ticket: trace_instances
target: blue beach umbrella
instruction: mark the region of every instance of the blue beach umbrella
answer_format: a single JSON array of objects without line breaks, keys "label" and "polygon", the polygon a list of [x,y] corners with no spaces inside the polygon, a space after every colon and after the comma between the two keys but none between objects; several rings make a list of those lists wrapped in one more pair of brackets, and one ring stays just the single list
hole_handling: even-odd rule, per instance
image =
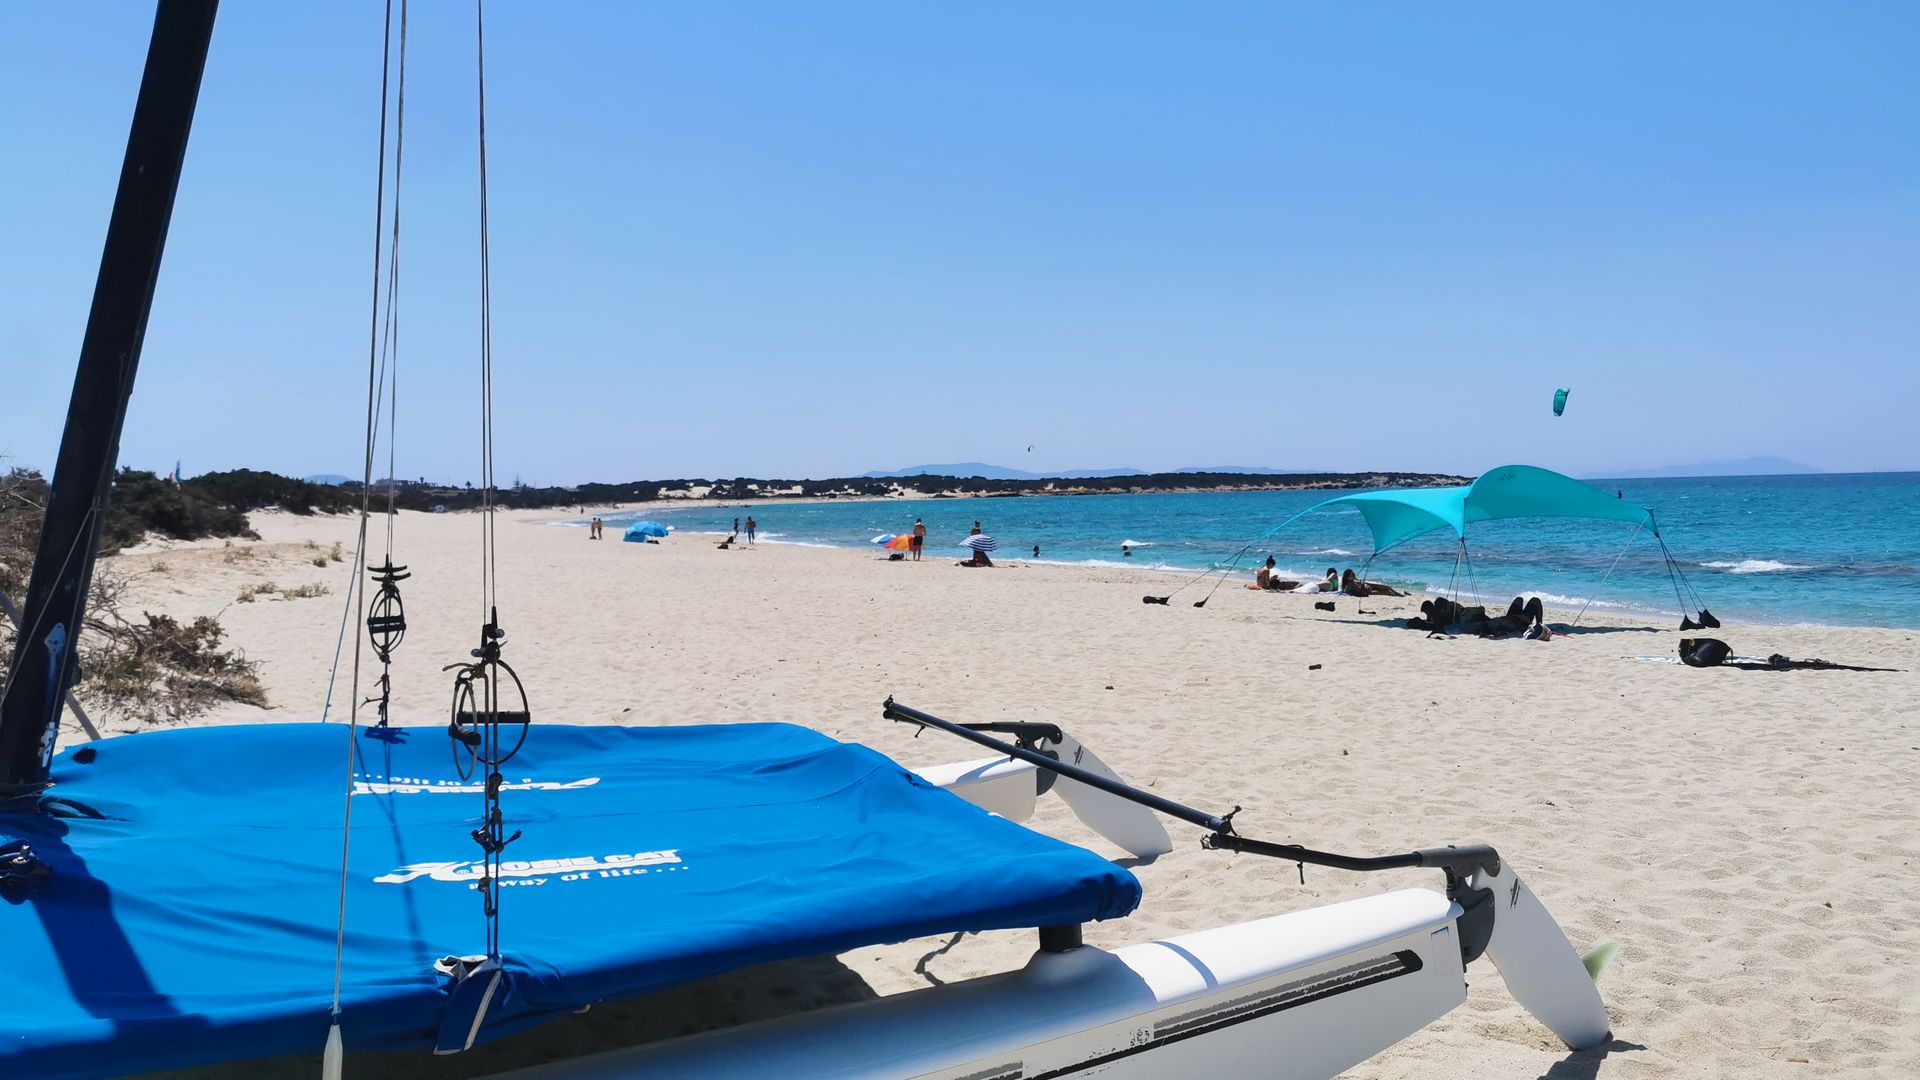
[{"label": "blue beach umbrella", "polygon": [[648,538],[658,538],[667,537],[671,528],[650,520],[635,522],[629,525],[625,531],[623,538],[624,542],[646,542]]},{"label": "blue beach umbrella", "polygon": [[976,551],[989,552],[997,550],[997,542],[990,536],[982,534],[975,534],[969,536],[960,542],[960,546],[966,547]]}]

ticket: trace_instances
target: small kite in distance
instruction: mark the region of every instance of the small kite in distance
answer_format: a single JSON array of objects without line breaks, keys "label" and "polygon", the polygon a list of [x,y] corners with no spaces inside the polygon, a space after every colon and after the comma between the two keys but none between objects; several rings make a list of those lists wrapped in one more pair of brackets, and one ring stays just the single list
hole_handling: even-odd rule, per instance
[{"label": "small kite in distance", "polygon": [[1553,402],[1553,414],[1557,417],[1562,415],[1566,406],[1567,400],[1570,392],[1568,388],[1560,388],[1555,391]]}]

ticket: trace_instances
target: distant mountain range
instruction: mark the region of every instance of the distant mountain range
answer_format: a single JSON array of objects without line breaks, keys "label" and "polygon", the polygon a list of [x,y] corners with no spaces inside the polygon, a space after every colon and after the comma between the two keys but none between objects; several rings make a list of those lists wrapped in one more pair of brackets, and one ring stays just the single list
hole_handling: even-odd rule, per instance
[{"label": "distant mountain range", "polygon": [[1681,465],[1631,469],[1589,474],[1589,478],[1606,479],[1780,475],[1818,474],[1825,470],[1773,456],[1760,456],[1731,460],[1720,460]]},{"label": "distant mountain range", "polygon": [[[865,478],[893,478],[926,475],[1009,480],[1072,479],[1148,475],[1148,470],[1132,467],[1072,470],[1042,473],[977,462],[929,464],[888,471],[870,471],[861,475]],[[1287,474],[1288,470],[1261,467],[1231,466],[1197,467],[1190,466],[1160,472],[1188,474],[1208,473],[1223,474]]]}]

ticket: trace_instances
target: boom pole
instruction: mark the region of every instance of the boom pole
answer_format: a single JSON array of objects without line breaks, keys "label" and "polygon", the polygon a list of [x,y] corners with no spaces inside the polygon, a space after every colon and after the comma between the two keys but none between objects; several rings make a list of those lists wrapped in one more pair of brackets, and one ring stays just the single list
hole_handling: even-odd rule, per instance
[{"label": "boom pole", "polygon": [[76,639],[82,623],[128,400],[132,390],[216,14],[217,0],[159,0],[96,284],[18,637],[0,704],[0,793],[36,790],[47,783],[65,692],[77,678]]}]

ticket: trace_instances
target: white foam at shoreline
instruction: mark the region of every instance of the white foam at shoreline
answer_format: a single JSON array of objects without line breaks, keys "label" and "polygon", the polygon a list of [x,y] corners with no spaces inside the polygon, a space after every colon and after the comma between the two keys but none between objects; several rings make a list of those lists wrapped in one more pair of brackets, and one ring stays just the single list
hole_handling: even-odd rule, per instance
[{"label": "white foam at shoreline", "polygon": [[1738,561],[1713,561],[1700,563],[1702,567],[1720,570],[1735,574],[1811,571],[1819,568],[1811,565],[1789,563],[1765,559],[1746,559]]}]

